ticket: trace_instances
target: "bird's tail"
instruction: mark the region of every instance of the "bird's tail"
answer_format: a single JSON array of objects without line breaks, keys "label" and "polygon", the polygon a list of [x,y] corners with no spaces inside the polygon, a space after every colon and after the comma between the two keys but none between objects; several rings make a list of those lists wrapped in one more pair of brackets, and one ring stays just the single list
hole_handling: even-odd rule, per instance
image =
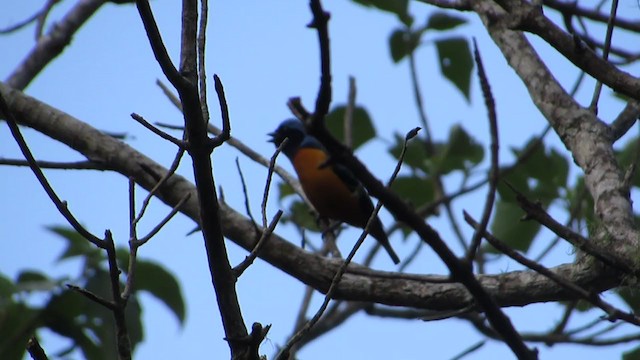
[{"label": "bird's tail", "polygon": [[370,232],[371,236],[372,236],[379,242],[389,255],[393,261],[396,265],[400,263],[400,259],[391,246],[388,238],[385,232],[379,219],[375,219],[377,220],[372,224]]},{"label": "bird's tail", "polygon": [[400,260],[398,256],[393,249],[388,241],[385,243],[381,243],[381,244],[387,252],[391,258],[394,263],[396,265],[400,263]]}]

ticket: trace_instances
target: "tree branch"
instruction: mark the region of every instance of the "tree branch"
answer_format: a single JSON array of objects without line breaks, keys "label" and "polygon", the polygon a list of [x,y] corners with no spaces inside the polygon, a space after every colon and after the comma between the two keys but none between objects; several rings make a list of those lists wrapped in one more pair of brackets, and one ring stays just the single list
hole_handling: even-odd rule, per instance
[{"label": "tree branch", "polygon": [[49,62],[62,53],[66,46],[70,43],[73,36],[80,28],[107,0],[84,0],[78,2],[61,20],[57,22],[45,36],[41,37],[34,47],[20,64],[6,80],[7,85],[16,89],[23,90]]}]

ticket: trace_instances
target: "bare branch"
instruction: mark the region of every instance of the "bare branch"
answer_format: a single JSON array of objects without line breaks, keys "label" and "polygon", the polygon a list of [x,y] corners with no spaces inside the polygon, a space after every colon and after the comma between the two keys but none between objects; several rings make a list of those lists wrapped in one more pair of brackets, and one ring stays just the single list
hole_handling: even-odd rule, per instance
[{"label": "bare branch", "polygon": [[[40,160],[35,163],[42,169],[52,169],[75,170],[98,170],[102,171],[107,170],[114,170],[106,167],[103,163],[96,161],[61,162],[47,161]],[[29,166],[29,164],[26,160],[0,158],[0,165],[19,166]]]},{"label": "bare branch", "polygon": [[139,246],[143,245],[159,232],[163,226],[167,224],[169,220],[178,213],[183,205],[190,197],[192,193],[187,193],[178,203],[150,232],[139,240]]},{"label": "bare branch", "polygon": [[627,102],[627,104],[623,110],[610,125],[611,133],[614,140],[617,140],[623,136],[636,122],[640,116],[640,101],[632,99]]},{"label": "bare branch", "polygon": [[66,284],[67,287],[72,290],[77,292],[86,297],[90,300],[112,311],[116,308],[116,304],[101,297],[87,290],[71,284]]},{"label": "bare branch", "polygon": [[6,80],[6,84],[13,88],[22,90],[43,70],[45,66],[64,51],[65,47],[68,46],[73,36],[81,27],[107,0],[87,0],[77,2],[75,6],[60,20],[51,29],[45,36],[40,39],[21,63]]},{"label": "bare branch", "polygon": [[59,198],[41,170],[38,165],[21,133],[16,119],[6,103],[3,93],[0,90],[0,114],[4,115],[11,132],[19,147],[28,162],[31,169],[43,188],[58,210],[78,233],[83,237],[99,248],[105,248],[105,243],[87,230],[81,225],[69,210],[66,203]]},{"label": "bare branch", "polygon": [[313,115],[311,121],[311,127],[317,127],[324,126],[324,119],[329,110],[329,108],[332,98],[332,94],[331,81],[332,83],[330,49],[328,31],[328,23],[330,16],[322,7],[320,0],[310,0],[310,6],[313,16],[313,21],[307,26],[317,30],[318,38],[320,49],[321,79]]},{"label": "bare branch", "polygon": [[495,106],[495,102],[492,93],[476,42],[474,37],[474,57],[477,65],[477,69],[482,91],[487,109],[490,130],[491,146],[491,167],[489,171],[489,186],[479,227],[475,232],[471,241],[467,255],[467,261],[471,267],[481,242],[482,234],[486,229],[488,225],[495,200],[497,184],[499,180],[499,141],[497,123],[497,116]]},{"label": "bare branch", "polygon": [[[540,264],[530,260],[509,247],[501,241],[485,230],[481,233],[495,248],[519,263],[549,278],[577,295],[583,299],[602,309],[609,316],[609,320],[612,321],[619,319],[623,320],[632,324],[640,326],[640,319],[632,313],[624,312],[614,307],[601,299],[598,293],[590,292],[559,276]],[[465,219],[474,229],[479,230],[479,225],[468,213],[464,212]]]},{"label": "bare branch", "polygon": [[187,149],[188,144],[183,141],[176,138],[162,131],[154,126],[148,122],[141,116],[133,112],[130,116],[136,121],[155,134],[166,140],[171,142],[177,146],[182,149]]},{"label": "bare branch", "polygon": [[[207,98],[207,81],[205,56],[206,42],[206,34],[208,19],[208,0],[200,0],[201,7],[200,8],[200,19],[198,31],[197,44],[198,68],[198,80],[200,97],[201,109],[205,120],[208,124],[209,118],[209,112]],[[217,74],[213,76],[217,78]]]},{"label": "bare branch", "polygon": [[214,75],[215,89],[218,96],[220,107],[223,126],[222,132],[210,141],[210,146],[212,150],[217,147],[221,145],[228,140],[229,140],[230,136],[231,127],[229,117],[229,112],[223,85],[219,77],[215,73]]},{"label": "bare branch", "polygon": [[40,345],[36,337],[34,336],[33,336],[28,340],[27,345],[27,350],[32,358],[34,360],[48,360],[48,357],[43,349]]},{"label": "bare branch", "polygon": [[[611,44],[612,35],[613,35],[614,24],[616,17],[618,5],[618,0],[612,0],[610,13],[609,18],[607,22],[607,30],[603,50],[602,59],[606,61],[608,60]],[[598,112],[598,102],[600,95],[602,87],[602,82],[598,81],[595,87],[594,92],[590,106],[590,110],[597,114]]]},{"label": "bare branch", "polygon": [[142,21],[155,57],[164,74],[176,89],[181,89],[189,86],[188,81],[181,76],[171,60],[164,44],[149,4],[148,0],[137,0],[136,3],[137,8]]},{"label": "bare branch", "polygon": [[345,111],[343,122],[344,136],[344,141],[345,145],[349,148],[353,148],[353,137],[352,133],[353,127],[353,115],[356,105],[356,86],[355,79],[352,75],[349,78],[349,90],[347,104]]},{"label": "bare branch", "polygon": [[263,230],[261,237],[251,252],[240,264],[233,268],[236,278],[239,278],[248,267],[253,264],[259,253],[275,229],[283,213],[283,210],[278,210],[272,219],[268,227]]},{"label": "bare branch", "polygon": [[534,219],[546,227],[560,237],[566,240],[574,246],[603,262],[605,264],[628,274],[635,273],[634,266],[629,261],[614,254],[601,247],[596,243],[588,240],[581,235],[575,232],[559,223],[554,219],[544,210],[540,204],[531,201],[509,184],[507,184],[516,194],[516,199],[529,218]]},{"label": "bare branch", "polygon": [[107,229],[105,232],[105,239],[108,265],[109,267],[109,275],[111,283],[111,290],[114,306],[112,310],[115,322],[116,332],[116,341],[119,360],[131,360],[131,355],[132,349],[126,320],[125,311],[127,300],[120,295],[120,271],[117,262],[115,244],[111,232]]}]

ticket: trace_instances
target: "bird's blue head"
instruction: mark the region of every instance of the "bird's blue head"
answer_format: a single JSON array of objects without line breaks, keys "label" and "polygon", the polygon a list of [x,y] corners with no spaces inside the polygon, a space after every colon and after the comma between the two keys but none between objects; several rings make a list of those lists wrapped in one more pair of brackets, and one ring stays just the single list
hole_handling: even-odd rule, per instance
[{"label": "bird's blue head", "polygon": [[286,137],[289,139],[283,149],[283,152],[290,158],[292,158],[300,147],[313,147],[322,148],[322,146],[317,139],[307,133],[303,123],[296,119],[290,119],[282,122],[274,132],[267,134],[272,137],[269,141],[274,143],[276,147],[279,147]]}]

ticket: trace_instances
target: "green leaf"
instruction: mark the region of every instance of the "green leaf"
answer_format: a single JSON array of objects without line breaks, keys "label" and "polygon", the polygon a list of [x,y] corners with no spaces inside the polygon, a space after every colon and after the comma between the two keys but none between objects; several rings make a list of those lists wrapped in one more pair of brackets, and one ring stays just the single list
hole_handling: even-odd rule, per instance
[{"label": "green leaf", "polygon": [[46,229],[58,235],[67,241],[68,243],[67,247],[57,260],[59,262],[63,260],[78,256],[85,256],[96,261],[103,258],[101,252],[72,228],[60,226],[47,226]]},{"label": "green leaf", "polygon": [[142,321],[142,309],[139,301],[137,296],[132,296],[127,303],[127,307],[125,309],[125,316],[128,330],[129,334],[129,339],[132,345],[132,351],[140,343],[141,343],[144,337],[144,327]]},{"label": "green leaf", "polygon": [[[100,333],[97,333],[94,328],[97,326],[111,326],[111,332],[114,332],[112,316],[110,312],[101,306],[89,300],[76,292],[70,290],[66,290],[54,296],[53,296],[42,311],[42,317],[43,325],[59,335],[67,338],[73,342],[71,350],[78,348],[83,352],[84,358],[92,360],[101,360],[106,359],[111,355],[117,355],[110,351],[102,352],[101,347],[105,342]],[[103,278],[108,279],[103,270],[96,273],[101,273]],[[103,296],[108,288],[96,294]],[[96,313],[103,315],[96,317]],[[103,285],[108,286],[108,282]]]},{"label": "green leaf", "polygon": [[[534,145],[537,140],[533,138],[520,150],[516,149],[512,149],[513,154],[519,157],[525,150],[530,152],[526,155],[525,159],[515,171],[524,171],[526,175],[539,181],[556,188],[565,186],[568,175],[569,166],[565,157],[554,149],[547,150],[544,144],[540,144]],[[534,146],[533,150],[526,150]],[[553,197],[557,196],[554,191]]]},{"label": "green leaf", "polygon": [[371,7],[375,7],[381,10],[395,14],[405,25],[410,26],[414,19],[409,15],[408,10],[408,0],[355,0],[353,1],[364,6]]},{"label": "green leaf", "polygon": [[622,354],[622,359],[625,360],[640,360],[640,347],[637,347],[633,349]]},{"label": "green leaf", "polygon": [[524,172],[512,170],[502,176],[501,181],[498,182],[497,187],[497,191],[502,201],[517,204],[516,193],[507,185],[509,184],[519,192],[528,197],[531,195],[529,188],[528,179]]},{"label": "green leaf", "polygon": [[290,204],[288,213],[282,218],[284,223],[288,222],[292,222],[304,228],[314,232],[319,232],[320,230],[317,223],[315,218],[312,214],[309,208],[303,201],[299,200],[295,200]]},{"label": "green leaf", "polygon": [[393,61],[396,63],[400,62],[404,57],[414,52],[420,43],[422,32],[414,32],[409,29],[395,29],[392,33],[389,39],[389,43],[390,53]]},{"label": "green leaf", "polygon": [[430,29],[440,31],[449,30],[466,23],[468,21],[464,18],[456,16],[443,12],[433,12],[429,18],[425,27],[426,29]]},{"label": "green leaf", "polygon": [[484,148],[479,144],[459,125],[455,125],[450,129],[449,138],[444,147],[440,148],[437,154],[433,159],[433,163],[437,172],[441,174],[446,174],[454,170],[463,170],[468,171],[473,167],[479,164],[484,158]]},{"label": "green leaf", "polygon": [[[352,147],[354,150],[375,137],[376,133],[371,119],[366,109],[360,106],[355,106],[352,115]],[[337,139],[344,141],[344,119],[346,110],[346,106],[337,106],[326,116],[325,121],[327,128]]]},{"label": "green leaf", "polygon": [[429,179],[426,179],[415,176],[398,176],[390,188],[395,192],[404,200],[410,203],[415,207],[419,207],[433,201],[434,199],[434,190],[433,181]]},{"label": "green leaf", "polygon": [[557,199],[561,189],[565,188],[568,176],[569,168],[569,164],[566,158],[560,153],[554,149],[546,150],[544,143],[537,143],[534,137],[521,149],[512,149],[512,152],[523,159],[512,171],[526,177],[527,183],[527,191],[519,190],[532,200],[541,201],[545,206]]},{"label": "green leaf", "polygon": [[[407,150],[405,155],[403,164],[415,169],[419,169],[427,173],[431,172],[430,163],[432,154],[429,150],[425,140],[419,137],[416,137],[407,143]],[[389,153],[397,159],[399,159],[404,143],[404,136],[395,132],[394,137],[395,144],[389,149]]]},{"label": "green leaf", "polygon": [[[99,343],[95,344],[104,349],[96,359],[110,359],[117,358],[116,348],[117,349],[115,334],[115,323],[112,312],[104,307],[94,302],[82,297],[85,301],[82,316],[76,319],[83,327],[85,333],[90,332],[91,338],[95,338]],[[87,290],[107,300],[112,300],[111,289],[111,281],[109,273],[106,269],[97,269],[88,280],[85,286]],[[80,345],[84,353],[93,355],[94,347],[94,343],[81,342]],[[127,324],[132,320],[127,319]],[[83,321],[86,316],[87,321]],[[84,341],[82,337],[78,339]]]},{"label": "green leaf", "polygon": [[[169,272],[154,263],[138,259],[136,266],[136,282],[134,288],[137,290],[147,290],[166,304],[171,309],[178,308],[178,312],[174,311],[182,326],[184,322],[185,311],[182,296],[177,282]],[[134,296],[130,297],[129,301],[125,310],[129,328],[130,342],[137,343],[143,340],[143,326],[141,316],[142,309],[139,303],[135,291]],[[164,281],[168,277],[173,279],[168,281],[168,288],[161,291],[176,291],[180,300],[173,299],[176,295],[170,294],[168,302],[178,302],[174,305],[170,305],[144,286],[154,288],[158,284],[146,284],[147,278],[152,277],[158,274],[154,268],[160,267],[160,277],[157,281]],[[124,273],[128,273],[128,266],[130,255],[128,249],[121,247],[116,249],[116,256],[119,267]],[[146,272],[142,275],[138,275],[142,271]],[[151,267],[144,264],[151,264]],[[174,286],[178,286],[177,291]],[[141,269],[140,263],[143,264]]]},{"label": "green leaf", "polygon": [[33,327],[33,320],[38,312],[21,303],[8,303],[0,307],[0,335],[0,359],[7,360],[20,360],[24,357],[27,342],[32,333],[29,331],[24,331]]},{"label": "green leaf", "polygon": [[23,270],[18,276],[16,281],[16,285],[19,291],[51,291],[59,286],[58,282],[53,280],[49,278],[45,275],[39,272],[30,270]]},{"label": "green leaf", "polygon": [[186,313],[184,301],[179,282],[176,279],[170,272],[160,265],[151,261],[138,260],[136,266],[136,288],[139,290],[147,291],[152,295],[162,302],[172,311],[179,321],[180,325],[184,324]]},{"label": "green leaf", "polygon": [[0,310],[5,303],[17,290],[15,285],[10,279],[6,277],[2,274],[0,274]]},{"label": "green leaf", "polygon": [[496,204],[493,219],[491,226],[491,232],[499,239],[514,249],[526,252],[529,248],[533,240],[540,229],[540,224],[534,221],[521,221],[524,213],[518,205],[500,200]]},{"label": "green leaf", "polygon": [[118,267],[124,274],[128,274],[129,258],[129,249],[124,247],[117,247],[116,250],[116,258]]},{"label": "green leaf", "polygon": [[286,182],[283,181],[278,184],[278,200],[282,200],[286,197],[296,194],[292,187]]},{"label": "green leaf", "polygon": [[436,45],[438,53],[441,73],[449,80],[460,90],[468,101],[470,100],[470,87],[471,75],[473,67],[473,62],[470,49],[467,40],[463,38],[458,37],[442,40],[437,40]]}]

